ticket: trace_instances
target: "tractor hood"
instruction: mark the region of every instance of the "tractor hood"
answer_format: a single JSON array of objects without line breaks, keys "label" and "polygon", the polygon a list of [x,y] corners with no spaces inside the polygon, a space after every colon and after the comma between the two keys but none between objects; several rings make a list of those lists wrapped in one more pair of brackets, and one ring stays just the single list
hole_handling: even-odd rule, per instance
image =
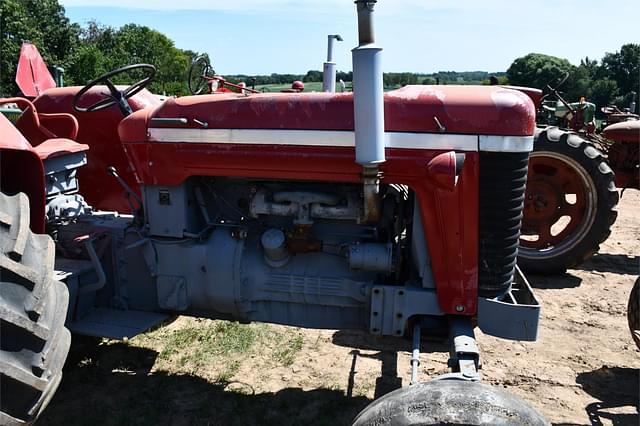
[{"label": "tractor hood", "polygon": [[615,141],[634,143],[640,143],[640,120],[630,120],[606,126],[602,133],[605,138]]},{"label": "tractor hood", "polygon": [[[354,131],[353,93],[283,93],[247,95],[227,93],[169,99],[157,107],[136,112],[121,122],[119,130],[121,140],[126,143],[162,141],[154,139],[149,128],[210,129],[264,129]],[[392,132],[511,136],[532,136],[535,126],[535,106],[527,95],[518,91],[496,86],[407,86],[401,89],[385,93],[385,131]]]}]

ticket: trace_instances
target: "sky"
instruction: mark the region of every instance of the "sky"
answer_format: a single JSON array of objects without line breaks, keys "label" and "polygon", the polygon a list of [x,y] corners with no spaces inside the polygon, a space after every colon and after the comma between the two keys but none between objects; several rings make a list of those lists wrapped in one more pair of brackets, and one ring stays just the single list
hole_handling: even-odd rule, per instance
[{"label": "sky", "polygon": [[[384,48],[383,67],[386,72],[487,71],[492,72],[505,71],[516,58],[532,52],[562,57],[577,65],[582,58],[601,59],[605,52],[616,52],[625,43],[640,43],[640,8],[636,0],[617,0],[614,7],[601,0],[458,0],[454,1],[418,0],[379,0],[375,8],[376,43]],[[218,74],[256,74],[286,73],[303,74],[310,70],[321,70],[326,57],[327,34],[339,34],[345,39],[334,46],[334,59],[339,70],[351,70],[351,49],[357,45],[356,8],[352,0],[61,0],[69,20],[85,25],[90,20],[117,27],[130,23],[148,26],[165,34],[180,48],[208,53]]]}]

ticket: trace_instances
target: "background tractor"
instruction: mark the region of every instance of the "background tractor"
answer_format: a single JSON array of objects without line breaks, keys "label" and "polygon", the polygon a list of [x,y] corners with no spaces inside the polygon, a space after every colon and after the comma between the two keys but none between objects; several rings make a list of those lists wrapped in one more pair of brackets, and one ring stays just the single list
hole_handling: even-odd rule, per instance
[{"label": "background tractor", "polygon": [[[413,338],[412,385],[377,399],[357,417],[354,424],[548,424],[537,412],[521,400],[479,382],[479,351],[474,338],[475,324],[488,334],[508,339],[536,340],[540,307],[516,262],[529,153],[533,147],[534,105],[524,93],[503,87],[413,86],[382,94],[381,48],[373,42],[373,1],[357,1],[360,43],[353,51],[354,93],[226,93],[161,100],[144,89],[154,79],[155,67],[145,64],[132,65],[104,74],[83,87],[47,88],[31,101],[20,97],[1,101],[20,105],[23,112],[15,127],[0,115],[0,263],[1,271],[0,424],[21,424],[35,420],[56,391],[72,333],[113,338],[132,337],[176,314],[247,322],[258,321],[315,328],[364,330],[374,335]],[[418,366],[423,336],[449,336],[451,373],[427,383],[418,383]],[[119,86],[113,83],[124,74],[138,76],[131,86]]]},{"label": "background tractor", "polygon": [[640,188],[638,179],[640,156],[640,122],[637,115],[610,107],[601,109],[608,116],[602,133],[596,133],[595,105],[584,100],[569,104],[558,91],[558,87],[566,81],[568,73],[556,87],[547,86],[547,95],[533,97],[538,107],[538,126],[535,132],[534,149],[530,158],[524,214],[518,259],[519,265],[528,272],[538,274],[553,274],[560,273],[585,261],[598,251],[600,243],[606,240],[617,215],[615,208],[619,199],[618,188]]}]

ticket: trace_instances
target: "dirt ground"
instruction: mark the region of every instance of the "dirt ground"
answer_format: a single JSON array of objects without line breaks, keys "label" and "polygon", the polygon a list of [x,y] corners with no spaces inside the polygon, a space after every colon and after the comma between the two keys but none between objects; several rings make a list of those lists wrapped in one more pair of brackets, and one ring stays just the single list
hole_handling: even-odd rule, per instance
[{"label": "dirt ground", "polygon": [[[117,425],[122,424],[201,425],[347,425],[372,399],[409,383],[409,343],[401,340],[379,340],[360,333],[310,330],[267,325],[229,326],[222,322],[181,318],[164,327],[125,342],[76,338],[66,365],[62,385],[38,425]],[[529,278],[543,306],[539,340],[533,343],[504,341],[478,333],[484,382],[503,387],[531,403],[555,425],[638,425],[640,353],[631,339],[626,320],[626,309],[629,292],[639,272],[640,248],[640,192],[628,189],[619,205],[619,216],[611,236],[593,259],[562,276]],[[446,372],[447,346],[428,342],[420,369],[422,379],[426,380]]]}]

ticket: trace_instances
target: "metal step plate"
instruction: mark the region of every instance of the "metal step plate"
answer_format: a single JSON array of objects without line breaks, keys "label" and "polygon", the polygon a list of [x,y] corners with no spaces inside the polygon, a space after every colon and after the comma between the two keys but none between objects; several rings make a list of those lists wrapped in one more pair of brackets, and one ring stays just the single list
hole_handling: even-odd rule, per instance
[{"label": "metal step plate", "polygon": [[537,339],[540,314],[540,304],[526,278],[516,265],[516,272],[511,290],[501,297],[492,299],[479,298],[477,320],[479,328],[486,334],[510,340],[533,341]]},{"label": "metal step plate", "polygon": [[166,314],[129,310],[119,310],[104,308],[95,308],[80,320],[69,324],[67,326],[71,332],[84,335],[117,339],[129,338],[146,331],[167,319],[170,315]]}]

